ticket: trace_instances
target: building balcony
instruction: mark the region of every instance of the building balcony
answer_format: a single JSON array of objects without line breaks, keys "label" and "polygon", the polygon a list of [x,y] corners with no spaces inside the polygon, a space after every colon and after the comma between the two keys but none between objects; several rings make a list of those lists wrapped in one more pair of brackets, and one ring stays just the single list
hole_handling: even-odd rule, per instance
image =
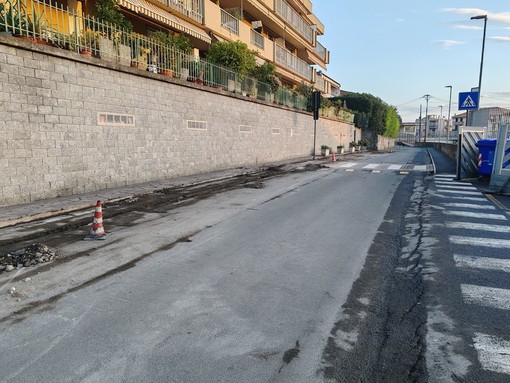
[{"label": "building balcony", "polygon": [[204,20],[204,0],[159,0],[157,1],[172,9],[176,11],[190,19],[194,20],[202,24]]},{"label": "building balcony", "polygon": [[239,26],[240,20],[232,15],[232,14],[223,9],[221,9],[221,27],[238,36],[239,36],[240,32],[239,31]]},{"label": "building balcony", "polygon": [[277,65],[296,74],[310,82],[311,82],[312,78],[312,67],[308,63],[294,55],[286,49],[275,43],[275,48],[274,50],[275,56],[274,60]]},{"label": "building balcony", "polygon": [[301,35],[309,44],[314,45],[315,39],[315,34],[314,30],[310,24],[296,11],[284,0],[275,0],[275,10],[277,14],[281,17]]}]

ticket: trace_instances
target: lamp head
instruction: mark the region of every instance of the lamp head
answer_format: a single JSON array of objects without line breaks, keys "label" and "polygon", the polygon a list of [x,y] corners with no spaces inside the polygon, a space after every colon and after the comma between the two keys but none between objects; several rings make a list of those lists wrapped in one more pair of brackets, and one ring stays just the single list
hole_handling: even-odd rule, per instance
[{"label": "lamp head", "polygon": [[481,15],[477,16],[474,16],[469,19],[473,20],[484,19],[486,20],[487,19],[487,15]]}]

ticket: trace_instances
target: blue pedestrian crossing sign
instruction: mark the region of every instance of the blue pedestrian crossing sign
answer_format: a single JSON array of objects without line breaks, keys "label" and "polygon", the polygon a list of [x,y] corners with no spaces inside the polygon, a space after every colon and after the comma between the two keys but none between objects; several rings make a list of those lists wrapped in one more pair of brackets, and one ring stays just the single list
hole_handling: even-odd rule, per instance
[{"label": "blue pedestrian crossing sign", "polygon": [[458,110],[473,110],[478,109],[479,97],[479,93],[477,92],[460,92],[459,95]]}]

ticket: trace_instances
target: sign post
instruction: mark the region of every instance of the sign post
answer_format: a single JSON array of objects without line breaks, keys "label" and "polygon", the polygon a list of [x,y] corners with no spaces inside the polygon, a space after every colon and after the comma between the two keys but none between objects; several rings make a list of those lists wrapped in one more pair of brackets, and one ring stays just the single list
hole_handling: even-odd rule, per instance
[{"label": "sign post", "polygon": [[[468,123],[469,111],[478,109],[479,99],[479,94],[478,89],[474,88],[469,92],[460,92],[458,99],[458,110],[466,110],[466,122],[465,127]],[[457,155],[456,180],[461,180],[462,160],[462,141],[463,137],[462,130],[464,129],[459,129]]]},{"label": "sign post", "polygon": [[319,119],[320,99],[320,92],[315,90],[312,94],[313,111],[314,127],[314,135],[313,156],[314,161],[316,158],[316,140],[317,120]]}]

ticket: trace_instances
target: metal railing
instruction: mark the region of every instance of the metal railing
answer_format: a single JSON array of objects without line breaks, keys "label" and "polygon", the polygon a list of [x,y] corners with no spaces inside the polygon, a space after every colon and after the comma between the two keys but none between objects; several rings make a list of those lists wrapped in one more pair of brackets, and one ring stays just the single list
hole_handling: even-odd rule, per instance
[{"label": "metal railing", "polygon": [[248,76],[243,76],[238,73],[167,45],[162,44],[153,37],[127,32],[113,25],[68,9],[48,3],[34,0],[29,9],[16,0],[0,0],[0,6],[9,3],[7,9],[0,7],[2,14],[0,21],[0,31],[7,31],[17,36],[26,37],[35,42],[42,43],[101,59],[140,69],[146,71],[222,89],[227,91],[302,110],[307,110],[307,98],[284,88],[273,90],[270,85]]},{"label": "metal railing", "polygon": [[314,31],[307,21],[284,0],[275,0],[275,7],[276,13],[282,17],[286,21],[304,37],[310,44],[313,44],[314,38]]},{"label": "metal railing", "polygon": [[238,19],[226,11],[222,9],[221,10],[221,27],[228,30],[232,33],[239,35],[239,19]]},{"label": "metal railing", "polygon": [[317,44],[314,50],[315,50],[315,53],[325,62],[327,59],[327,51],[325,47],[321,44],[318,41]]},{"label": "metal railing", "polygon": [[309,64],[299,58],[286,49],[275,43],[275,62],[279,65],[299,75],[310,82],[312,78],[312,69]]},{"label": "metal railing", "polygon": [[163,4],[196,21],[202,24],[204,19],[204,5],[203,0],[158,0]]},{"label": "metal railing", "polygon": [[264,36],[263,36],[255,30],[251,29],[250,38],[251,36],[251,43],[256,46],[262,49],[264,49]]}]

